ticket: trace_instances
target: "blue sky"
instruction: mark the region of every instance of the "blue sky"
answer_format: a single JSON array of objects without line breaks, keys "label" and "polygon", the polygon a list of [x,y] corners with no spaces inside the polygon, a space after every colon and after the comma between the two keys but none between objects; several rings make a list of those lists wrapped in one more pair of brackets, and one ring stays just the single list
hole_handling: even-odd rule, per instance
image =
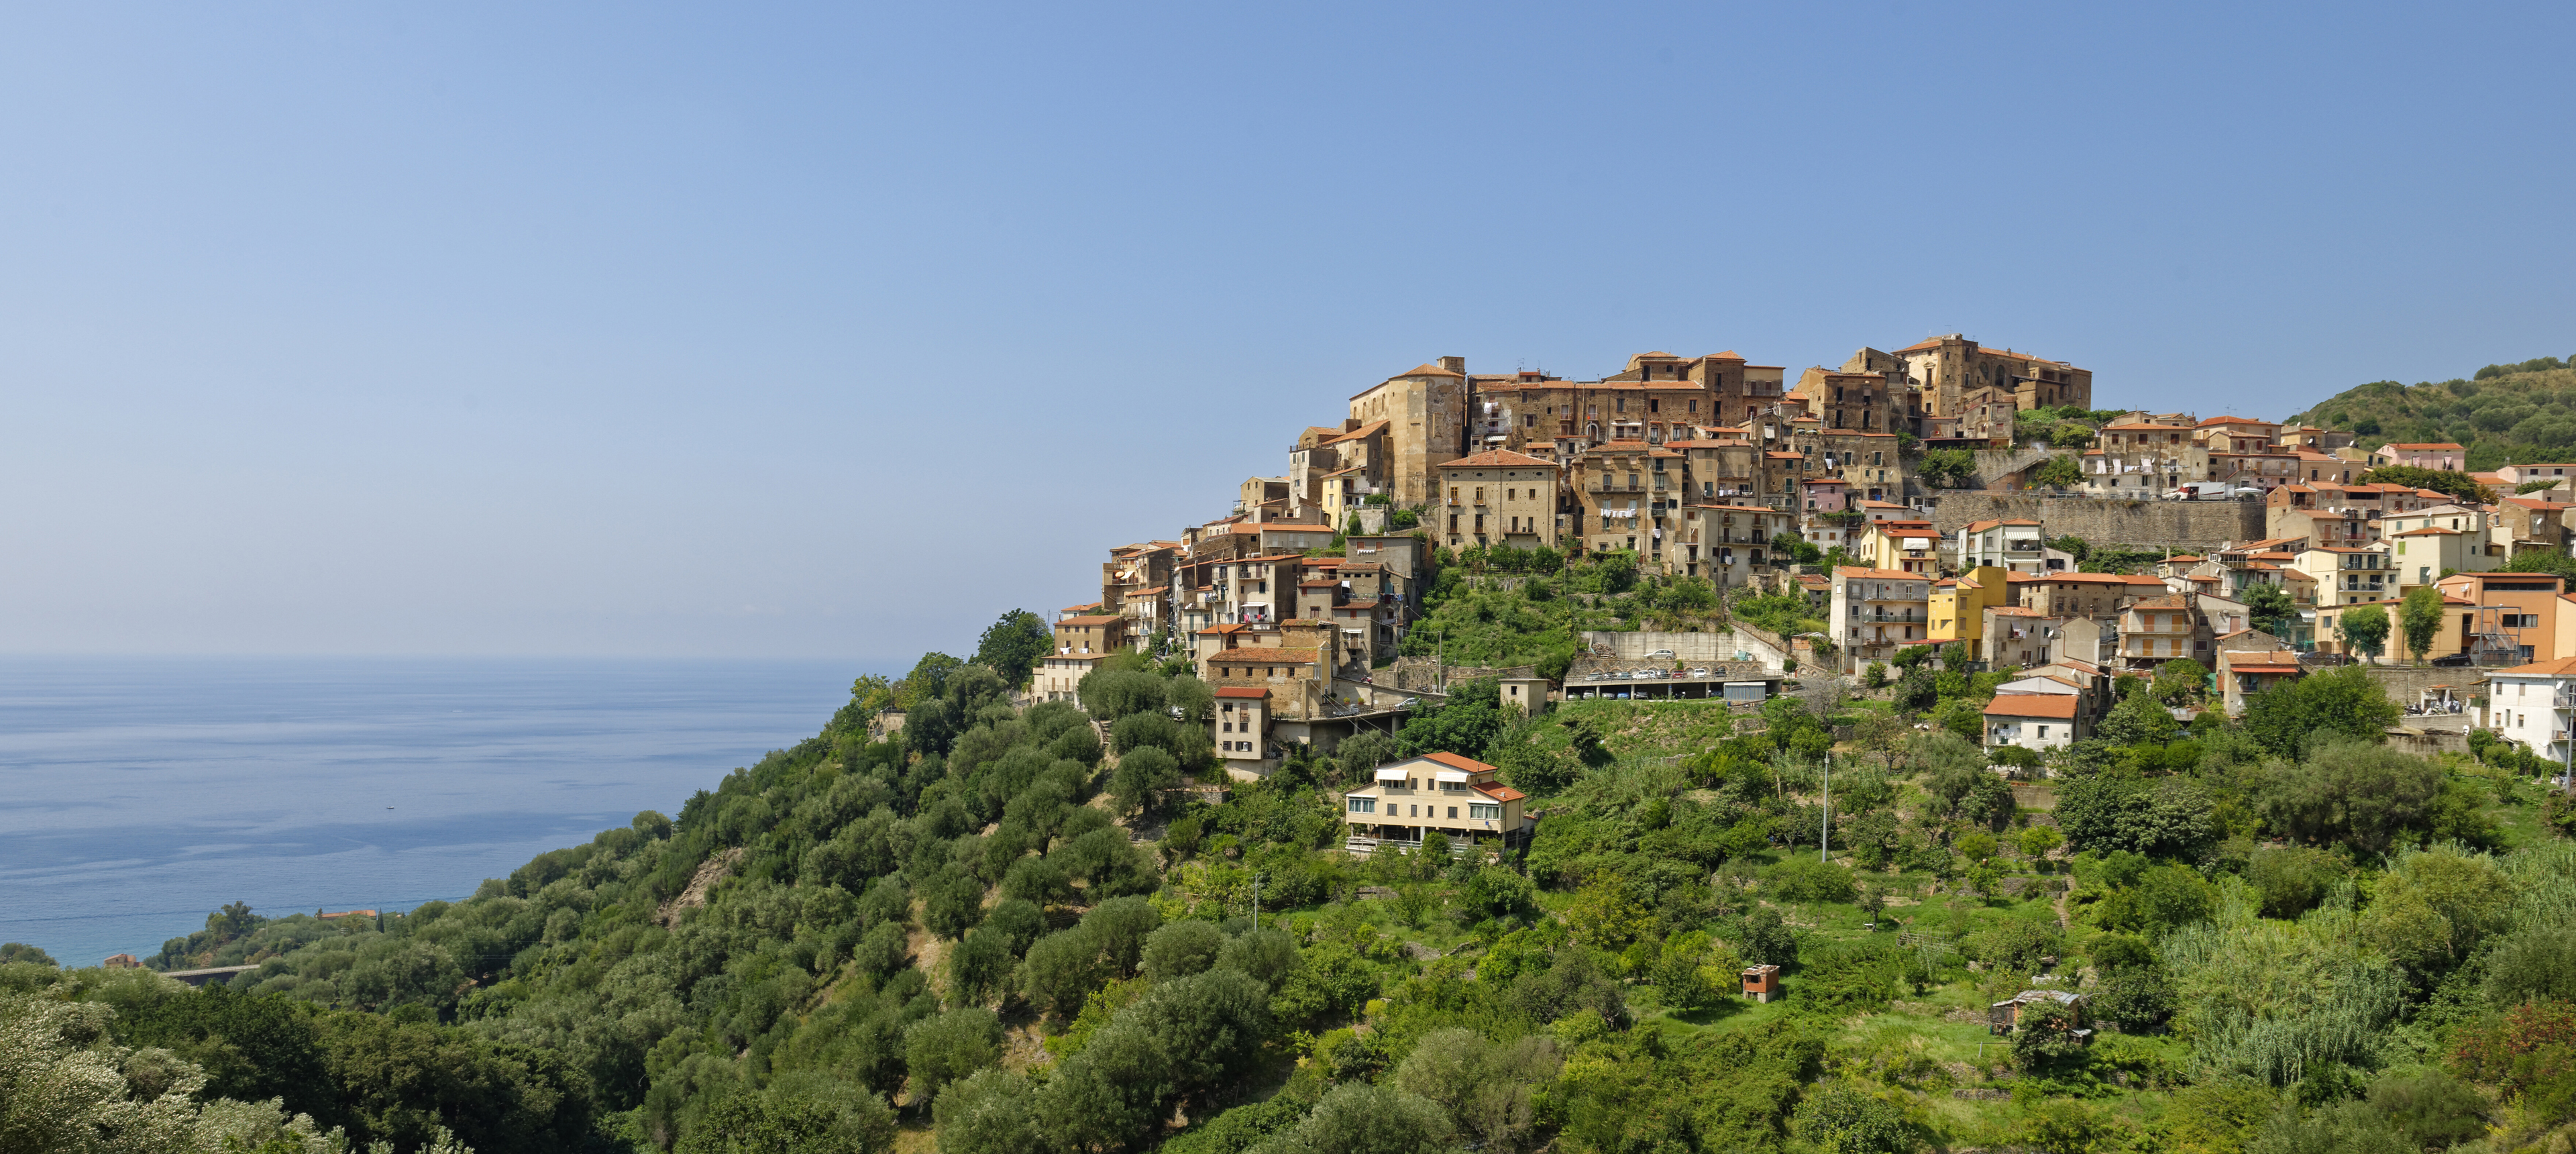
[{"label": "blue sky", "polygon": [[1953,330],[2093,368],[2099,402],[2278,417],[2356,382],[2462,376],[2491,361],[2576,353],[2576,159],[2564,68],[2576,7],[1933,5],[438,5],[54,5],[0,13],[0,650],[822,656],[899,666],[927,647],[961,649],[1000,610],[1093,597],[1104,548],[1220,514],[1242,476],[1277,472],[1296,428],[1337,420],[1349,393],[1436,355],[1591,377],[1648,348],[1802,367]]}]

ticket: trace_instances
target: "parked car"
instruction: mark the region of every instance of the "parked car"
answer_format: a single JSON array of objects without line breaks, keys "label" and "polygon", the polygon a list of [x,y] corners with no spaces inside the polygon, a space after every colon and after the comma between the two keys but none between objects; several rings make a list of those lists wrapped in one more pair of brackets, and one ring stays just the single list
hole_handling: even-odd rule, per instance
[{"label": "parked car", "polygon": [[2461,667],[2470,666],[2474,663],[2472,655],[2467,653],[2459,653],[2433,658],[2430,664],[2440,667]]},{"label": "parked car", "polygon": [[1689,670],[1689,676],[1695,678],[1704,678],[1709,676],[1709,670],[1704,667],[1697,667]]},{"label": "parked car", "polygon": [[1652,651],[1645,655],[1648,659],[1659,658],[1670,658],[1675,656],[1674,652],[1668,649],[1661,649]]}]

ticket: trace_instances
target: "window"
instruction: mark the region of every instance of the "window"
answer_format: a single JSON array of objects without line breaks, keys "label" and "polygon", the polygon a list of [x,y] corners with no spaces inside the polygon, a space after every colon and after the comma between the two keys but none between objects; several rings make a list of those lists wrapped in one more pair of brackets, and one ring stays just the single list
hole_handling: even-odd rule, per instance
[{"label": "window", "polygon": [[1372,814],[1376,813],[1376,799],[1365,797],[1349,797],[1350,812],[1355,813]]},{"label": "window", "polygon": [[1447,809],[1447,818],[1450,820],[1456,820],[1458,816],[1458,811],[1456,806],[1449,806]]},{"label": "window", "polygon": [[1470,820],[1500,820],[1502,805],[1489,803],[1471,803],[1468,807]]},{"label": "window", "polygon": [[1417,805],[1408,805],[1408,816],[1419,816],[1419,810],[1421,808]]}]

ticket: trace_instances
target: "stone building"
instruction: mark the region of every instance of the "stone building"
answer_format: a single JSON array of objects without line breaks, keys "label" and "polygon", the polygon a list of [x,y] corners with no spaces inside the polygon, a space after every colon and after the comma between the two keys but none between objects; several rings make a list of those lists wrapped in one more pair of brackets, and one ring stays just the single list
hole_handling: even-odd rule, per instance
[{"label": "stone building", "polygon": [[1345,420],[1343,428],[1309,427],[1291,449],[1287,478],[1292,518],[1302,519],[1310,512],[1319,512],[1324,523],[1339,527],[1350,509],[1369,496],[1389,492],[1388,422]]},{"label": "stone building", "polygon": [[2219,416],[2198,421],[2194,429],[2194,438],[2215,453],[2261,454],[2283,452],[2295,455],[2301,446],[2282,446],[2278,444],[2281,427],[2280,423],[2228,416]]},{"label": "stone building", "polygon": [[1090,614],[1060,618],[1054,623],[1053,632],[1056,651],[1061,654],[1104,654],[1132,648],[1126,618],[1117,614]]},{"label": "stone building", "polygon": [[1438,502],[1431,511],[1445,545],[1455,548],[1471,545],[1506,544],[1519,548],[1557,547],[1565,515],[1560,512],[1560,469],[1553,463],[1511,450],[1492,449],[1438,465]]},{"label": "stone building", "polygon": [[1722,589],[1752,583],[1769,572],[1772,537],[1781,532],[1796,532],[1797,516],[1761,505],[1698,504],[1684,507],[1677,530],[1676,549],[1667,552],[1683,576],[1706,576]]},{"label": "stone building", "polygon": [[1899,429],[1913,431],[1920,392],[1907,388],[1901,376],[1891,381],[1886,373],[1835,371],[1818,366],[1805,369],[1792,392],[1807,399],[1809,412],[1819,416],[1823,428],[1893,433]]},{"label": "stone building", "polygon": [[1419,507],[1428,502],[1433,481],[1432,467],[1465,454],[1470,391],[1463,357],[1444,357],[1392,377],[1350,398],[1348,416],[1360,428],[1376,422],[1385,422],[1386,473],[1396,504]]},{"label": "stone building", "polygon": [[1668,523],[1677,520],[1683,497],[1685,455],[1678,451],[1640,441],[1610,443],[1580,455],[1570,475],[1579,529],[1573,539],[1585,554],[1621,549],[1635,551],[1641,564],[1661,565]]},{"label": "stone building", "polygon": [[1596,381],[1572,381],[1535,371],[1475,377],[1475,430],[1482,448],[1506,447],[1563,462],[1591,447],[1614,441],[1635,440],[1658,444],[1695,437],[1701,428],[1740,426],[1784,399],[1784,370],[1777,366],[1751,366],[1733,352],[1693,358],[1652,351],[1631,357],[1626,369]]},{"label": "stone building", "polygon": [[1932,338],[1896,351],[1894,355],[1905,364],[1905,375],[1922,391],[1927,415],[1951,416],[1961,412],[1971,390],[1991,386],[2013,390],[2018,409],[2070,406],[2092,409],[2091,371],[2007,349],[1981,348],[1977,342],[1955,333]]}]

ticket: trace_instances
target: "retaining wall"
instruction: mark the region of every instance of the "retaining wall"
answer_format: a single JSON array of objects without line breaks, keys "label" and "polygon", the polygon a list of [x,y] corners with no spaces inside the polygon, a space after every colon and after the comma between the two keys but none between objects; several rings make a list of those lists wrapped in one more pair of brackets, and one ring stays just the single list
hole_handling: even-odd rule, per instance
[{"label": "retaining wall", "polygon": [[2047,537],[2073,535],[2095,544],[2171,547],[2198,552],[2214,549],[2227,542],[2257,540],[2266,534],[2265,505],[2251,500],[2203,501],[2134,501],[1979,492],[1937,491],[1926,496],[1933,504],[1931,518],[1937,532],[1947,535],[1974,521],[2019,519],[2039,521]]},{"label": "retaining wall", "polygon": [[[1435,691],[1440,684],[1443,671],[1436,657],[1408,656],[1399,658],[1375,679],[1380,684],[1391,684],[1398,691],[1412,693]],[[1451,685],[1478,678],[1530,677],[1535,675],[1535,666],[1495,667],[1447,666],[1445,679]]]},{"label": "retaining wall", "polygon": [[[1606,649],[1610,657],[1625,661],[1639,661],[1655,650],[1671,650],[1675,661],[1697,663],[1732,661],[1740,651],[1754,655],[1747,659],[1760,660],[1762,656],[1746,639],[1733,632],[1648,632],[1585,631],[1579,637],[1585,645]],[[1772,670],[1777,668],[1776,660],[1769,663]]]}]

